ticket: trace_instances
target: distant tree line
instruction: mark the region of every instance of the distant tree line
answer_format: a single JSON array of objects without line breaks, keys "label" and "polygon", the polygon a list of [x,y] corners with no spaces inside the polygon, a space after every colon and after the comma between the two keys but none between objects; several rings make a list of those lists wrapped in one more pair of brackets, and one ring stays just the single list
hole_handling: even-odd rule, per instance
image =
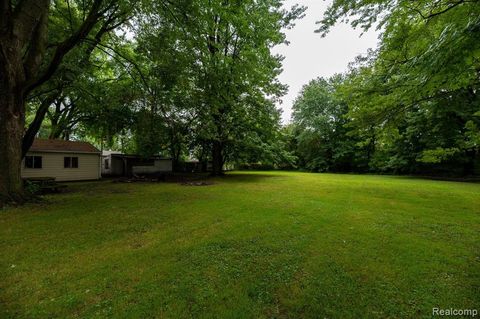
[{"label": "distant tree line", "polygon": [[355,17],[351,24],[366,30],[374,26],[382,30],[379,48],[353,62],[347,74],[313,80],[304,87],[294,104],[291,124],[284,129],[283,135],[290,152],[297,157],[296,167],[312,171],[353,172],[371,172],[412,174],[472,175],[480,172],[480,1],[433,1],[355,1],[335,0],[320,23],[319,32],[325,34],[332,25],[351,16]]}]

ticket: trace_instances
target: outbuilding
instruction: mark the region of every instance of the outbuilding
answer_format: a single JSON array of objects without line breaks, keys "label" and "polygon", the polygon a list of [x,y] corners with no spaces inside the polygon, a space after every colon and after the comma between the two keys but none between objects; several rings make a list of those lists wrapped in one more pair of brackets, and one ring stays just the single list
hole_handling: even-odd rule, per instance
[{"label": "outbuilding", "polygon": [[101,178],[101,152],[91,144],[87,142],[71,141],[47,139],[35,139],[30,149],[22,161],[22,165],[21,174],[22,178],[30,178],[53,177],[57,181],[68,181],[95,180]]},{"label": "outbuilding", "polygon": [[102,167],[102,176],[126,176],[128,177],[136,175],[149,175],[162,174],[172,172],[173,167],[172,159],[159,156],[153,156],[145,158],[141,156],[133,154],[124,154],[116,152],[106,151],[103,152]]}]

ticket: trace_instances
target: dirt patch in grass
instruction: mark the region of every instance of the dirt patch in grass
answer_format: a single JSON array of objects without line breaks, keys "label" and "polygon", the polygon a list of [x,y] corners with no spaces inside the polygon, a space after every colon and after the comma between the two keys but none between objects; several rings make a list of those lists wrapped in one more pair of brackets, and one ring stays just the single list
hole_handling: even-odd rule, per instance
[{"label": "dirt patch in grass", "polygon": [[215,184],[213,182],[205,181],[192,181],[190,182],[185,182],[181,183],[181,185],[186,186],[207,186]]},{"label": "dirt patch in grass", "polygon": [[160,182],[175,183],[184,183],[205,182],[211,176],[207,173],[177,173],[169,172],[167,173],[156,174],[148,175],[135,175],[131,177],[123,177],[113,180],[113,182],[128,183],[142,182],[145,183],[156,183]]}]

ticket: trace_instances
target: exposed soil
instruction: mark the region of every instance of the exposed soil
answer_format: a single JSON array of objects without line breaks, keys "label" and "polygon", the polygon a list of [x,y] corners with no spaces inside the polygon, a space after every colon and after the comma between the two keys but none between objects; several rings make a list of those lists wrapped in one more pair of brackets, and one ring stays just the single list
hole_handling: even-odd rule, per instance
[{"label": "exposed soil", "polygon": [[196,186],[204,186],[214,184],[208,181],[209,177],[208,173],[163,173],[165,174],[145,175],[135,175],[131,177],[123,177],[115,179],[114,182],[132,183],[137,182],[144,182],[155,183],[160,182],[175,183],[179,183],[183,185]]}]

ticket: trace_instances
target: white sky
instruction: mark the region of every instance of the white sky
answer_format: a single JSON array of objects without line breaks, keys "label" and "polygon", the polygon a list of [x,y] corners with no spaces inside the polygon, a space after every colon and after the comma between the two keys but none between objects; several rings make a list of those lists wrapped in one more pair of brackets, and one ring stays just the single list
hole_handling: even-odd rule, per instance
[{"label": "white sky", "polygon": [[296,97],[304,84],[317,77],[326,77],[346,71],[348,67],[348,63],[353,61],[357,55],[366,53],[369,48],[376,48],[378,41],[378,32],[371,30],[360,37],[362,30],[355,30],[348,25],[343,24],[335,25],[325,39],[313,31],[319,27],[314,23],[321,19],[324,12],[332,0],[286,0],[284,5],[288,8],[297,3],[308,7],[304,18],[296,22],[296,26],[291,30],[286,30],[287,40],[291,43],[287,46],[283,45],[274,48],[274,53],[284,55],[283,72],[279,78],[281,82],[289,86],[288,94],[283,97],[283,103],[278,106],[283,109],[282,121],[289,122],[291,113],[291,108]]}]

